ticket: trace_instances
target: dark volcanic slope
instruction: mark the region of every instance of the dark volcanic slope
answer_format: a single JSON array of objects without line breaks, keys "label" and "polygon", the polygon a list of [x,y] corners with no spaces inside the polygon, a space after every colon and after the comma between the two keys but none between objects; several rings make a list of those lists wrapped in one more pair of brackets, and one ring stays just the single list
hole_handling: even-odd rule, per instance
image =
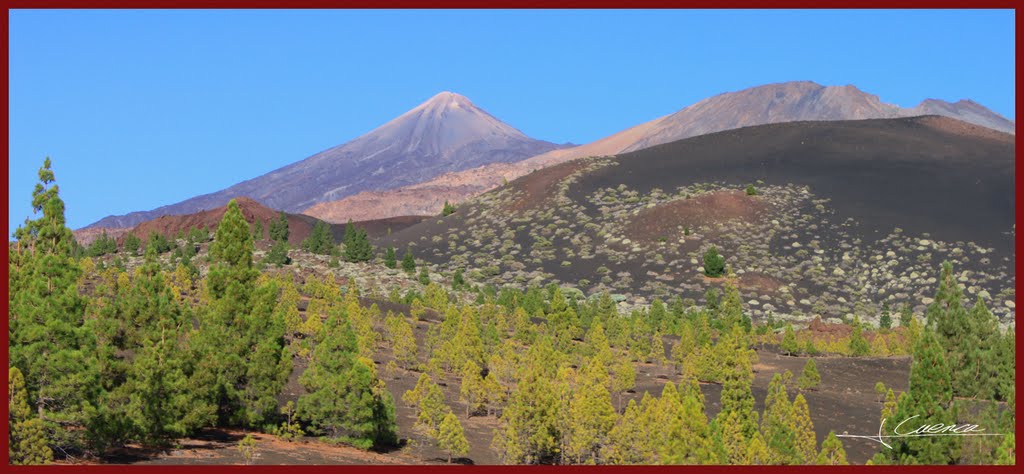
[{"label": "dark volcanic slope", "polygon": [[745,184],[761,180],[768,184],[807,184],[817,196],[830,199],[840,218],[853,217],[869,230],[888,231],[896,227],[915,233],[929,233],[944,240],[967,240],[1012,250],[1012,240],[1005,234],[1014,224],[1014,187],[1015,145],[1013,136],[942,117],[925,117],[832,122],[802,122],[751,127],[702,136],[621,155],[614,160],[620,164],[585,175],[569,194],[572,198],[594,189],[624,184],[643,193],[657,187],[668,189],[695,182],[712,181]]},{"label": "dark volcanic slope", "polygon": [[[709,286],[721,283],[703,278],[700,258],[708,247],[715,246],[727,257],[753,315],[789,315],[800,320],[810,315],[875,317],[883,301],[895,307],[905,303],[922,312],[933,294],[935,271],[944,259],[953,262],[970,298],[985,297],[1001,317],[1012,320],[1014,291],[1013,250],[1015,145],[1013,136],[948,118],[926,117],[825,122],[798,122],[758,126],[705,135],[616,156],[581,159],[539,170],[462,204],[456,213],[442,219],[430,219],[379,240],[397,247],[411,246],[417,256],[439,265],[442,272],[464,267],[475,281],[522,286],[558,281],[588,293],[605,291],[620,294],[636,305],[653,296],[700,297]],[[753,182],[761,194],[749,197],[741,190]]]}]

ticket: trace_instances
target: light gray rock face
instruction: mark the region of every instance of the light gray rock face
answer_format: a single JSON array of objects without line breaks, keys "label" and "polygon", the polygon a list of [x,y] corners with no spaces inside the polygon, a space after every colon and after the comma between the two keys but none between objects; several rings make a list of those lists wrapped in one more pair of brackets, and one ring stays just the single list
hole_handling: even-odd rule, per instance
[{"label": "light gray rock face", "polygon": [[896,105],[883,103],[878,96],[866,93],[851,85],[841,86],[824,86],[808,81],[795,81],[760,86],[710,97],[663,118],[639,140],[623,150],[623,153],[696,136],[744,127],[776,123],[800,121],[852,120],[909,117],[925,115],[941,115],[1007,133],[1014,133],[1014,122],[972,101],[964,100],[953,103],[929,98],[914,108],[902,108]]},{"label": "light gray rock face", "polygon": [[363,191],[391,189],[423,181],[451,171],[458,171],[498,162],[516,162],[558,148],[557,144],[533,139],[482,110],[465,97],[451,92],[442,92],[413,109],[361,137],[266,174],[240,183],[223,190],[152,210],[104,218],[88,227],[128,227],[164,215],[181,215],[222,206],[233,198],[243,196],[250,197],[269,207],[290,212],[299,212],[319,202],[335,200]]}]

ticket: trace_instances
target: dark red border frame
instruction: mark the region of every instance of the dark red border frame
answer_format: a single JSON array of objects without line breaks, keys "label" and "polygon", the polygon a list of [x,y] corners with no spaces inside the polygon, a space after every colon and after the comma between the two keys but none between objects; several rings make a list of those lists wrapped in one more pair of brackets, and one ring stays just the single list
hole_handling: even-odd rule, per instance
[{"label": "dark red border frame", "polygon": [[[892,9],[897,8],[964,8],[1015,9],[1015,44],[1021,45],[1020,29],[1022,22],[1019,12],[1022,2],[1011,0],[987,0],[972,2],[961,0],[855,0],[851,1],[833,0],[721,0],[633,0],[626,4],[613,0],[313,0],[2,0],[2,67],[4,71],[2,83],[5,93],[0,99],[5,109],[9,109],[9,9],[100,9],[104,8],[189,9],[259,8],[264,9],[358,8],[485,8],[489,9],[574,8],[632,9],[639,8],[773,8],[833,9],[866,8]],[[79,466],[10,466],[7,451],[0,454],[0,470],[15,472],[125,472],[131,470],[150,472],[217,472],[242,470],[265,473],[306,470],[341,472],[371,470],[375,472],[439,472],[457,469],[496,472],[621,472],[644,473],[685,471],[707,473],[734,472],[756,469],[765,473],[818,472],[842,473],[862,469],[870,469],[875,472],[1017,472],[1014,466],[746,466],[447,466],[440,465],[402,466],[131,466],[105,465]],[[3,128],[3,157],[9,159],[9,126]],[[1,304],[6,314],[8,307],[8,287],[5,282]],[[1020,78],[1020,46],[1015,51],[1015,75]],[[9,344],[6,317],[3,321],[4,330],[0,336],[5,347]],[[8,254],[2,254],[4,278],[8,278]],[[1023,210],[1015,205],[1015,223],[1020,223]],[[1015,202],[1019,203],[1023,194],[1020,187],[1015,186]],[[1016,275],[1020,274],[1024,264],[1015,257]],[[1,356],[6,374],[8,354],[5,350]],[[1022,98],[1016,93],[1016,111],[1021,110]],[[9,444],[8,433],[3,432],[3,445]],[[1021,171],[1015,166],[1015,180],[1019,180]],[[8,407],[3,405],[0,411],[7,418]],[[10,210],[6,192],[1,198]],[[9,184],[9,167],[3,171]],[[1015,253],[1021,241],[1015,236]],[[1018,121],[1016,129],[1018,135],[1022,128]],[[1016,379],[1018,389],[1023,384]],[[1018,419],[1016,432],[1022,423]],[[8,228],[8,239],[13,230]],[[1017,363],[1022,360],[1018,352]]]}]

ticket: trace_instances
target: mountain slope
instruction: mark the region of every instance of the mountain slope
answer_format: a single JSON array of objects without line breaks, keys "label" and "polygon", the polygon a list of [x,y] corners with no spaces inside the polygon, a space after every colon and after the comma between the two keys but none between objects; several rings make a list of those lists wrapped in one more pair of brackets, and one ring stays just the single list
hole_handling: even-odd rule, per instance
[{"label": "mountain slope", "polygon": [[411,215],[431,215],[440,213],[444,202],[459,203],[532,171],[585,156],[599,156],[615,154],[642,135],[659,121],[655,120],[634,127],[591,143],[575,147],[552,150],[528,159],[512,163],[496,163],[462,171],[448,173],[424,182],[386,191],[367,191],[339,200],[319,203],[303,211],[303,213],[334,223]]},{"label": "mountain slope", "polygon": [[[536,171],[465,202],[452,216],[427,220],[381,239],[378,244],[412,248],[417,257],[436,264],[438,273],[447,274],[461,268],[474,282],[521,286],[535,282],[561,282],[589,294],[605,291],[622,295],[632,303],[658,296],[702,299],[706,289],[722,283],[702,276],[702,253],[713,245],[725,256],[755,317],[788,315],[798,319],[815,316],[875,318],[883,302],[894,308],[908,303],[919,315],[933,295],[936,270],[943,260],[952,261],[970,299],[982,297],[1003,320],[1013,320],[1015,136],[944,117],[926,116],[910,118],[771,124],[709,134],[609,157],[584,158]],[[752,197],[742,191],[751,183],[760,192]]]},{"label": "mountain slope", "polygon": [[1014,123],[973,102],[961,101],[954,104],[934,99],[926,100],[916,107],[905,108],[881,102],[878,96],[866,93],[851,85],[841,86],[823,86],[807,80],[766,85],[710,97],[664,118],[644,137],[621,151],[633,151],[664,143],[715,132],[749,126],[797,121],[846,120],[893,118],[927,115],[940,115],[961,120],[1008,133],[1014,133]]},{"label": "mountain slope", "polygon": [[303,212],[332,222],[379,218],[402,215],[438,213],[444,201],[459,202],[537,169],[583,157],[608,155],[637,150],[660,144],[705,134],[763,124],[803,121],[845,120],[906,117],[925,115],[942,115],[1008,133],[1014,133],[1014,123],[976,103],[965,100],[953,103],[930,99],[913,108],[903,108],[881,102],[877,96],[865,93],[853,86],[823,86],[812,82],[798,81],[760,86],[710,97],[670,115],[641,124],[591,143],[571,148],[553,150],[517,163],[485,165],[479,168],[445,174],[430,180],[393,190],[363,193],[339,200],[319,203]]},{"label": "mountain slope", "polygon": [[532,139],[476,106],[465,97],[449,92],[442,92],[415,108],[359,138],[253,179],[242,182],[223,190],[152,210],[104,218],[88,227],[127,227],[164,215],[181,215],[225,205],[231,198],[244,196],[254,199],[266,206],[291,212],[301,211],[318,202],[339,199],[362,191],[390,189],[429,179],[446,172],[462,170],[492,163],[518,161],[559,147],[555,144]]},{"label": "mountain slope", "polygon": [[[164,215],[152,220],[145,221],[140,223],[127,232],[135,235],[144,241],[152,233],[160,234],[172,239],[181,233],[187,234],[191,229],[207,229],[213,236],[227,209],[227,205],[195,213],[179,215]],[[271,222],[279,217],[280,213],[246,197],[235,199],[243,216],[250,225],[260,221],[266,237]],[[289,224],[289,243],[293,246],[299,246],[304,239],[309,236],[318,219],[299,214],[285,214]],[[336,238],[341,235],[342,229],[338,226],[332,226],[332,232]]]}]

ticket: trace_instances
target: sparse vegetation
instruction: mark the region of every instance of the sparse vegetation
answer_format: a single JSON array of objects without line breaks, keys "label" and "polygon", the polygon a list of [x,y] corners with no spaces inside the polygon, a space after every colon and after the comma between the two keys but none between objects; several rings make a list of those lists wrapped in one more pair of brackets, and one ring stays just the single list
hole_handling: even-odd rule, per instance
[{"label": "sparse vegetation", "polygon": [[[40,463],[72,453],[100,454],[129,445],[165,447],[212,426],[272,433],[287,441],[308,434],[361,448],[395,446],[404,437],[406,449],[451,461],[490,448],[491,461],[543,464],[841,464],[870,455],[831,434],[818,446],[813,427],[832,420],[807,408],[826,394],[842,407],[857,406],[843,393],[873,390],[830,377],[847,364],[861,369],[878,357],[912,354],[908,391],[902,395],[883,384],[885,418],[922,412],[938,423],[946,413],[975,414],[957,401],[970,399],[991,429],[1012,433],[1013,378],[1015,342],[990,308],[1013,295],[994,291],[984,298],[974,277],[945,264],[930,288],[938,288],[926,304],[911,287],[930,277],[919,273],[901,288],[895,276],[881,304],[843,287],[855,284],[874,290],[857,263],[870,257],[874,270],[889,272],[918,255],[916,247],[861,255],[851,243],[834,258],[817,222],[780,218],[771,248],[742,225],[682,227],[642,240],[604,223],[584,233],[560,230],[600,222],[599,217],[565,218],[561,206],[534,211],[515,227],[494,216],[461,215],[455,220],[494,219],[443,232],[442,242],[417,241],[418,263],[407,245],[399,273],[393,240],[385,240],[383,265],[361,251],[365,231],[349,226],[341,254],[330,240],[326,253],[319,244],[293,250],[291,267],[256,269],[253,232],[235,203],[230,204],[212,242],[189,231],[161,256],[159,237],[151,237],[144,256],[109,253],[86,259],[75,254],[47,163],[41,173],[42,217],[16,232],[11,248],[11,397],[11,462]],[[882,452],[873,463],[1011,462],[1013,445],[1002,439],[965,442],[954,451],[941,440],[900,440],[897,454]],[[621,185],[593,198],[613,220],[641,207],[684,195],[678,190],[645,194]],[[269,221],[270,250],[260,264],[288,257],[286,215]],[[416,430],[396,416],[390,385],[419,379],[400,401],[415,410]],[[710,268],[725,276],[725,261],[712,239],[730,255],[730,277],[715,281],[702,280]],[[563,267],[588,276],[575,283],[554,283]],[[770,187],[757,202],[788,199],[786,188]],[[815,360],[781,356],[827,355],[824,386]],[[890,303],[900,308],[899,327],[883,323]],[[707,400],[703,381],[721,384],[721,399]],[[245,462],[255,461],[256,434],[239,442],[253,447]],[[813,278],[825,291],[790,283]],[[763,411],[755,409],[755,393],[764,393],[768,382]],[[777,373],[754,379],[754,366]],[[706,188],[684,190],[699,201]],[[717,401],[722,410],[710,417],[706,408]],[[713,234],[721,227],[737,234],[735,238]],[[301,395],[292,395],[288,383],[301,385]],[[829,316],[851,314],[847,324]],[[864,425],[878,425],[873,414]]]}]

